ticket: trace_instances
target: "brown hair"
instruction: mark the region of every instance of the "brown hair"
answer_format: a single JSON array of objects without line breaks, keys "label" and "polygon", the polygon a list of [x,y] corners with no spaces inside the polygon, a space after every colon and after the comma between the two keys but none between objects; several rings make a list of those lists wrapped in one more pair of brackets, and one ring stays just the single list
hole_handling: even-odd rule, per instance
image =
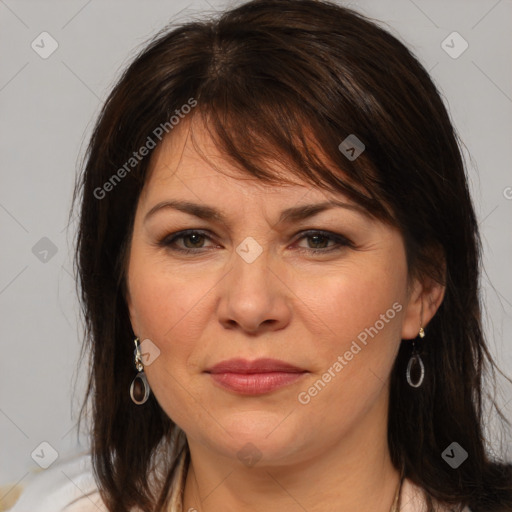
[{"label": "brown hair", "polygon": [[[158,452],[174,449],[171,437],[178,429],[153,396],[142,407],[132,404],[128,391],[135,372],[133,361],[133,336],[125,299],[126,262],[137,201],[147,175],[151,155],[126,168],[125,164],[155,133],[157,126],[169,126],[169,117],[192,99],[198,103],[188,117],[200,116],[226,158],[252,176],[278,184],[282,178],[270,174],[266,164],[270,159],[281,162],[303,179],[319,187],[347,194],[378,218],[399,226],[405,240],[410,274],[432,278],[447,285],[443,302],[429,325],[427,342],[420,346],[427,371],[422,388],[408,387],[404,375],[412,347],[403,341],[391,375],[388,438],[392,462],[434,499],[451,504],[470,505],[472,512],[512,510],[512,467],[488,458],[483,431],[483,374],[496,368],[484,341],[479,300],[480,246],[478,226],[469,192],[459,143],[438,90],[421,64],[399,40],[360,14],[325,0],[253,0],[210,19],[193,21],[160,32],[130,64],[106,100],[88,146],[83,172],[73,200],[82,197],[76,257],[86,329],[83,350],[91,356],[88,389],[81,416],[90,398],[92,406],[92,461],[104,500],[111,511],[125,511],[137,506],[145,510],[162,510],[180,452],[188,449],[185,442],[166,458],[160,480],[150,479]],[[454,440],[468,452],[468,459],[455,471],[440,456]],[[348,160],[338,146],[351,133],[364,143],[366,149],[356,160]]]}]

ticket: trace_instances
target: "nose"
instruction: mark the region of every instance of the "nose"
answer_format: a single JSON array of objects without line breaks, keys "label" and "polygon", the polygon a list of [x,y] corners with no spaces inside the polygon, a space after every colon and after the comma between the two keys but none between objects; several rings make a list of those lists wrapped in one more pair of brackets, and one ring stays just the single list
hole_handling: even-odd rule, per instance
[{"label": "nose", "polygon": [[254,261],[249,262],[235,253],[233,266],[222,281],[218,289],[219,296],[218,314],[220,323],[227,329],[238,329],[247,334],[256,335],[260,333],[282,329],[290,322],[291,314],[291,301],[292,293],[289,287],[285,285],[277,268],[272,267],[268,251],[264,250]]}]

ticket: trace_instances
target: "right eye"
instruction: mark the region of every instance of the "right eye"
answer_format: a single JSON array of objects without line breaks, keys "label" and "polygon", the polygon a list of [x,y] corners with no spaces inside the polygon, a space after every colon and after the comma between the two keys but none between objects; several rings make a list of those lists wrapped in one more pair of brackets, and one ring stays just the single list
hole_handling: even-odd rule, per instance
[{"label": "right eye", "polygon": [[[166,235],[163,239],[158,242],[158,245],[169,249],[175,251],[186,253],[190,253],[197,252],[204,247],[195,247],[196,243],[199,246],[204,239],[212,240],[211,238],[203,232],[195,230],[185,230],[170,235]],[[186,243],[184,248],[177,245],[177,240],[181,240]],[[187,247],[187,240],[191,243]]]}]

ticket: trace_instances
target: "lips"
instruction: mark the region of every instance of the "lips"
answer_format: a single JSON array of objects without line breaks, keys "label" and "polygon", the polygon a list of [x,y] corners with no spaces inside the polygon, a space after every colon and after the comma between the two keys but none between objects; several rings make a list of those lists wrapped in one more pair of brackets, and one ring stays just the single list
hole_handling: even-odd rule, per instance
[{"label": "lips", "polygon": [[220,387],[239,394],[248,395],[258,395],[268,393],[295,382],[303,377],[307,371],[280,360],[263,358],[252,361],[241,359],[232,359],[221,362],[206,370],[205,372],[211,375],[213,382]]},{"label": "lips", "polygon": [[280,360],[265,358],[258,359],[253,361],[237,358],[239,359],[232,359],[221,362],[206,370],[207,373],[217,374],[222,373],[252,374],[259,373],[270,373],[274,372],[291,373],[300,373],[306,371],[302,369]]}]

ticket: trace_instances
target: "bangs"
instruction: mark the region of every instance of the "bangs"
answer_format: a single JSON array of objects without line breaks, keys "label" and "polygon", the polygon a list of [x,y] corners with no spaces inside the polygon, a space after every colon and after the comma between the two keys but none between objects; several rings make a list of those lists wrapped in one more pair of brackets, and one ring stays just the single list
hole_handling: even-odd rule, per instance
[{"label": "bangs", "polygon": [[[243,173],[269,184],[297,184],[289,178],[290,173],[306,183],[333,193],[339,193],[348,197],[367,211],[370,216],[391,224],[396,224],[391,206],[385,199],[385,191],[380,187],[379,173],[365,152],[351,162],[339,149],[340,143],[353,132],[348,127],[341,133],[328,124],[328,120],[318,119],[318,114],[308,111],[307,106],[291,102],[289,94],[255,94],[255,88],[251,89],[251,94],[244,90],[242,94],[222,95],[220,85],[217,90],[210,90],[198,98],[198,104],[190,120],[190,131],[192,144],[201,157],[217,170],[223,172],[204,153],[194,137],[194,118],[199,117],[197,124],[206,129],[214,145],[227,161]],[[287,171],[281,174],[272,163]]]}]

